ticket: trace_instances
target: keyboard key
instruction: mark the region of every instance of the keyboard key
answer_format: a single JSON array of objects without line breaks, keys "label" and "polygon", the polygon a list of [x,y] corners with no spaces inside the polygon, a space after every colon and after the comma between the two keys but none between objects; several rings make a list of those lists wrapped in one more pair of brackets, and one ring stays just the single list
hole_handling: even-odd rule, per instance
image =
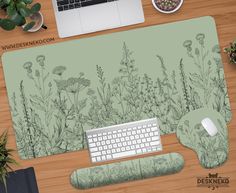
[{"label": "keyboard key", "polygon": [[133,151],[129,151],[118,153],[113,154],[112,156],[114,159],[123,157],[128,156],[135,155],[136,153],[136,151],[132,150]]},{"label": "keyboard key", "polygon": [[152,136],[152,141],[160,140],[159,139],[159,137],[158,136],[154,136],[153,138]]},{"label": "keyboard key", "polygon": [[90,148],[90,151],[93,152],[98,151],[98,148],[96,147],[94,148]]},{"label": "keyboard key", "polygon": [[142,153],[142,150],[141,149],[137,149],[137,153]]},{"label": "keyboard key", "polygon": [[153,141],[155,142],[150,142],[150,144],[151,146],[160,145],[160,141]]},{"label": "keyboard key", "polygon": [[129,151],[130,149],[130,147],[128,145],[126,148],[126,151]]},{"label": "keyboard key", "polygon": [[59,6],[68,5],[69,3],[69,1],[67,0],[61,0],[63,1],[58,1],[57,4]]},{"label": "keyboard key", "polygon": [[58,11],[63,11],[63,9],[64,11],[63,6],[59,6],[58,9]]},{"label": "keyboard key", "polygon": [[95,153],[91,153],[92,157],[100,156],[101,154],[101,152],[93,152]]},{"label": "keyboard key", "polygon": [[96,145],[96,143],[92,143],[88,145],[90,145],[90,147],[95,147]]},{"label": "keyboard key", "polygon": [[152,126],[151,131],[155,131],[158,130],[157,127],[153,127]]}]

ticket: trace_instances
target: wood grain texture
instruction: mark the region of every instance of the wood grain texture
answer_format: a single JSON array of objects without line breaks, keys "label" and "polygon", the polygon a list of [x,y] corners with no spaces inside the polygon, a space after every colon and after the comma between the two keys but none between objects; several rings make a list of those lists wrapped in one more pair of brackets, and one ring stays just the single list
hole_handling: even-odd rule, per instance
[{"label": "wood grain texture", "polygon": [[[212,190],[205,188],[198,188],[196,185],[196,176],[206,176],[209,172],[214,173],[218,172],[220,175],[230,177],[230,186],[227,188],[220,188],[213,191],[221,193],[236,193],[236,119],[233,118],[236,111],[236,65],[229,64],[226,54],[222,54],[226,78],[233,116],[232,120],[228,126],[230,142],[230,152],[228,162],[221,167],[215,169],[209,170],[204,169],[199,165],[197,157],[195,153],[189,149],[183,147],[178,141],[175,134],[163,136],[162,138],[164,150],[154,155],[172,152],[179,152],[184,156],[185,162],[185,168],[178,174],[116,185],[109,186],[88,190],[82,191],[74,189],[70,184],[69,177],[72,171],[76,169],[91,166],[89,159],[89,155],[87,150],[25,161],[19,159],[17,152],[14,152],[14,156],[21,165],[14,168],[25,168],[31,166],[35,167],[40,193],[74,193],[78,192],[93,193],[160,193],[197,193],[201,192],[203,193],[212,192]],[[103,34],[108,34],[114,32],[137,28],[188,19],[196,17],[211,15],[215,18],[221,47],[222,48],[226,47],[236,36],[236,0],[185,0],[182,8],[177,13],[169,15],[165,15],[157,12],[153,7],[150,0],[142,0],[146,19],[145,23],[133,26],[84,35],[65,39],[59,39],[57,33],[54,14],[53,13],[51,0],[38,0],[42,5],[42,10],[48,30],[42,30],[37,33],[25,33],[19,28],[12,32],[6,32],[0,29],[0,56],[4,51],[1,46],[17,43],[25,42],[47,38],[56,38],[52,43],[60,42]],[[4,128],[8,128],[9,132],[9,141],[8,146],[16,150],[16,145],[15,140],[6,92],[6,88],[3,75],[2,66],[0,64],[0,132],[3,132]]]}]

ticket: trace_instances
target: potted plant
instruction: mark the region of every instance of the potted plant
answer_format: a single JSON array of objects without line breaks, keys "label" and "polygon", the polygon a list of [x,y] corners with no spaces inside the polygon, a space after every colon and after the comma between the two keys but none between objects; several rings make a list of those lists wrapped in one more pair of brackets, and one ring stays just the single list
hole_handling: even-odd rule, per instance
[{"label": "potted plant", "polygon": [[0,136],[0,183],[4,184],[4,185],[6,189],[6,179],[8,175],[8,171],[10,170],[12,171],[10,164],[16,164],[16,162],[12,157],[11,152],[14,150],[9,149],[8,150],[6,146],[7,142],[7,132],[5,132],[1,135]]},{"label": "potted plant", "polygon": [[39,12],[41,8],[41,5],[38,3],[34,4],[31,6],[33,0],[0,0],[0,7],[6,14],[7,15],[3,18],[0,18],[0,27],[5,30],[9,31],[15,29],[16,26],[23,26],[23,30],[26,31],[28,31],[36,25],[36,22],[31,19],[30,18],[31,15]]},{"label": "potted plant", "polygon": [[224,49],[225,51],[228,55],[230,59],[230,62],[236,64],[236,39],[234,42],[230,43],[230,46],[229,47]]}]

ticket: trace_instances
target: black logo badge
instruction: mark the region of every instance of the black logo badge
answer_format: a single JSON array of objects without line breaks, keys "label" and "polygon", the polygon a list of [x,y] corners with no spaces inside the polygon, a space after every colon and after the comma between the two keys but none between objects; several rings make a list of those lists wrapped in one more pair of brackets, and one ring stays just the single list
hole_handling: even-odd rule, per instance
[{"label": "black logo badge", "polygon": [[214,190],[220,187],[229,187],[229,177],[223,177],[218,175],[218,173],[213,174],[209,173],[208,176],[205,176],[197,177],[197,186],[200,187],[207,187],[213,190]]}]

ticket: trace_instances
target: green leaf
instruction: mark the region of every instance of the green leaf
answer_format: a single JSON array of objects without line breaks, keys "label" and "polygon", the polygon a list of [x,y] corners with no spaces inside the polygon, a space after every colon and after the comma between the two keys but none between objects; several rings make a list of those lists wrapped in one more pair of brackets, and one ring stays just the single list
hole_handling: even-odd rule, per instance
[{"label": "green leaf", "polygon": [[30,4],[34,1],[32,0],[23,0],[23,2],[27,4]]},{"label": "green leaf", "polygon": [[2,1],[6,4],[10,4],[11,0],[4,0]]},{"label": "green leaf", "polygon": [[16,4],[17,10],[20,10],[20,8],[26,8],[26,4],[22,1],[21,1]]},{"label": "green leaf", "polygon": [[33,26],[34,28],[35,23],[36,22],[32,22],[28,23],[24,28],[23,31],[29,31]]},{"label": "green leaf", "polygon": [[25,24],[26,22],[25,18],[21,16],[21,15],[16,12],[13,16],[10,17],[10,18],[17,26],[21,26]]},{"label": "green leaf", "polygon": [[35,4],[31,7],[31,11],[34,13],[35,13],[39,12],[41,8],[41,4],[37,3]]},{"label": "green leaf", "polygon": [[16,9],[14,3],[11,3],[7,8],[7,15],[10,16],[14,15],[16,13]]},{"label": "green leaf", "polygon": [[19,9],[19,11],[21,15],[21,16],[25,17],[29,17],[31,14],[32,13],[30,9],[28,8],[23,8],[23,7]]},{"label": "green leaf", "polygon": [[0,26],[5,30],[9,31],[14,29],[16,26],[14,22],[9,19],[2,19],[0,22]]}]

